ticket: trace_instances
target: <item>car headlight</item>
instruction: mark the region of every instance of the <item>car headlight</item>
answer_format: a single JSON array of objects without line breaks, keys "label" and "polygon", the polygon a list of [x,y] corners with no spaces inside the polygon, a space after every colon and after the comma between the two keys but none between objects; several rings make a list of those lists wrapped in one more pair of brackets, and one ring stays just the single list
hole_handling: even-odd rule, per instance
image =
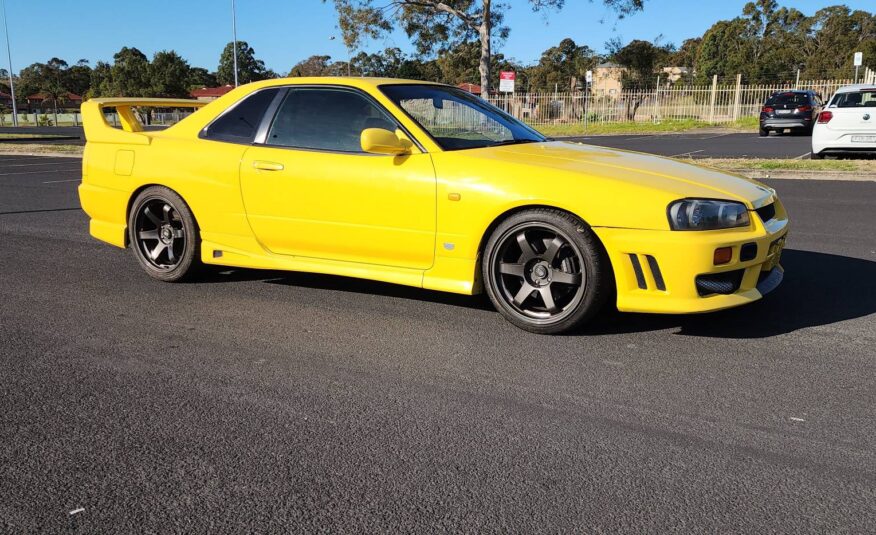
[{"label": "car headlight", "polygon": [[699,199],[684,199],[673,203],[669,206],[668,213],[670,226],[674,230],[711,230],[744,227],[750,224],[749,214],[745,205],[739,202]]}]

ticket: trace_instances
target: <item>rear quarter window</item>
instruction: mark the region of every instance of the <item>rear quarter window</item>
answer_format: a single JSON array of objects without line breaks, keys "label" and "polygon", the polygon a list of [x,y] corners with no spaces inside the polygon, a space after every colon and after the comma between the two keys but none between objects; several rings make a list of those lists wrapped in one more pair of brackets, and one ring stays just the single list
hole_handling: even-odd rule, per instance
[{"label": "rear quarter window", "polygon": [[253,142],[259,126],[268,107],[281,88],[270,88],[255,92],[237,103],[227,110],[203,130],[200,137],[206,139],[247,144]]},{"label": "rear quarter window", "polygon": [[839,93],[835,95],[832,102],[832,106],[840,108],[876,107],[876,87],[872,90],[866,90],[843,93]]}]

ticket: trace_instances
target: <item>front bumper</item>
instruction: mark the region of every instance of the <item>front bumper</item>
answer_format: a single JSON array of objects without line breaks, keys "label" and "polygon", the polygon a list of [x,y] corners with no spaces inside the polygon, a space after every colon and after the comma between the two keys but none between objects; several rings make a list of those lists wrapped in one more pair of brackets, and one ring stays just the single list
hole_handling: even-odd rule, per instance
[{"label": "front bumper", "polygon": [[[749,212],[753,223],[749,228],[714,231],[663,231],[609,228],[594,228],[609,254],[616,280],[618,309],[628,312],[665,313],[692,313],[714,311],[742,305],[755,301],[778,286],[783,276],[783,270],[778,262],[788,229],[788,218],[783,206],[775,200],[776,216],[764,223],[755,212]],[[708,285],[698,284],[698,277],[730,280],[735,285],[726,293],[708,293]],[[715,248],[732,247],[732,260],[727,264],[715,266],[713,262]],[[751,251],[756,245],[756,254]]]}]

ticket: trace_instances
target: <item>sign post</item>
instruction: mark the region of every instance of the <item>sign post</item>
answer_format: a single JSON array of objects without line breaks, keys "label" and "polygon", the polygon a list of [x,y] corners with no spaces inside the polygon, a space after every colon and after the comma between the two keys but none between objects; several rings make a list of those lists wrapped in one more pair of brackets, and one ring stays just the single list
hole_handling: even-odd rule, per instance
[{"label": "sign post", "polygon": [[859,68],[863,63],[863,52],[855,52],[854,56],[855,78],[854,82],[857,83],[858,81],[858,74]]},{"label": "sign post", "polygon": [[588,104],[590,96],[591,90],[590,90],[593,79],[593,74],[592,70],[587,70],[585,74],[585,82],[584,105],[584,129],[586,132],[588,120]]},{"label": "sign post", "polygon": [[513,93],[515,90],[516,73],[512,71],[500,71],[499,91],[505,93]]}]

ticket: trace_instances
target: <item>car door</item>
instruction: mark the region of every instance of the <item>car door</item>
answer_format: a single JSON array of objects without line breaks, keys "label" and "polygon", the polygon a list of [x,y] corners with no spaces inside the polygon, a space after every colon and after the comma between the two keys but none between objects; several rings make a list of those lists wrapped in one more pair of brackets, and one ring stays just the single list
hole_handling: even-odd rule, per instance
[{"label": "car door", "polygon": [[362,151],[359,139],[363,129],[377,127],[394,131],[400,126],[378,103],[361,91],[339,87],[290,87],[263,138],[245,152],[240,169],[242,196],[250,225],[259,242],[270,251],[277,254],[420,269],[430,268],[434,258],[436,222],[436,179],[431,157],[416,147],[408,154],[396,156],[368,154]]}]

